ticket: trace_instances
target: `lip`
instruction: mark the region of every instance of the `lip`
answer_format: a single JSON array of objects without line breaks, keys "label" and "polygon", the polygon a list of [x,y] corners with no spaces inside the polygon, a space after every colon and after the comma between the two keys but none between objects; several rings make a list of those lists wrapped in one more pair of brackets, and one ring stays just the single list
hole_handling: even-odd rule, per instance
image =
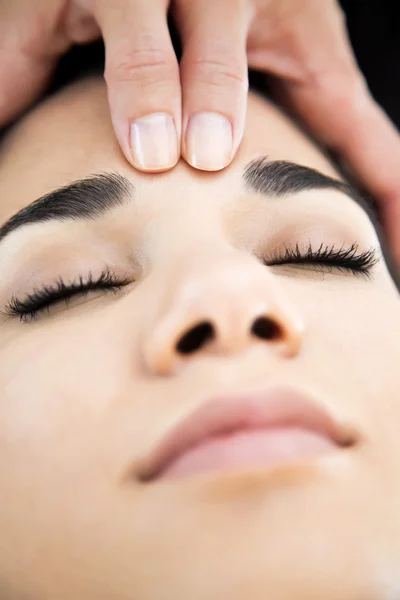
[{"label": "lip", "polygon": [[148,482],[162,478],[163,473],[176,461],[197,446],[219,436],[260,430],[297,429],[320,435],[338,449],[354,445],[357,440],[354,428],[337,420],[322,406],[307,395],[297,390],[286,388],[275,388],[262,393],[219,397],[204,402],[173,428],[137,466],[136,473],[141,481]]}]

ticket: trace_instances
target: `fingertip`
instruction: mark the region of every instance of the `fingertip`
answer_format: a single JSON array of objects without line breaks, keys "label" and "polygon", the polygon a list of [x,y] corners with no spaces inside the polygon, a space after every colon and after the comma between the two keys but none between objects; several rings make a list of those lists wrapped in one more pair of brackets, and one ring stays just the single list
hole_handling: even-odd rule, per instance
[{"label": "fingertip", "polygon": [[229,165],[233,157],[233,130],[231,121],[223,115],[215,112],[203,112],[192,115],[189,120],[187,125],[183,155],[186,161],[196,169],[208,171],[219,171]]},{"label": "fingertip", "polygon": [[143,116],[132,121],[117,119],[112,120],[116,136],[124,156],[133,167],[144,172],[155,173],[169,170],[177,164],[180,158],[180,143],[174,118],[166,113],[159,112]]},{"label": "fingertip", "polygon": [[177,164],[180,155],[179,148],[179,143],[177,131],[173,117],[165,113],[154,113],[132,121],[129,127],[129,141],[131,161],[134,167],[143,171],[154,172],[158,172],[168,170]]}]

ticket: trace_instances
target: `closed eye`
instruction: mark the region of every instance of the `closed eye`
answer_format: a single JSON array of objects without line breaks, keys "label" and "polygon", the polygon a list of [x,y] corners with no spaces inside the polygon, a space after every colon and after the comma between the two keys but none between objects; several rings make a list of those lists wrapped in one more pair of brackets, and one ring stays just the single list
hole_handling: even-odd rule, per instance
[{"label": "closed eye", "polygon": [[286,247],[282,253],[265,262],[268,266],[289,265],[314,265],[328,270],[337,269],[363,275],[369,277],[373,268],[379,261],[379,257],[376,250],[372,248],[366,251],[360,252],[357,242],[346,248],[342,247],[338,248],[334,245],[330,247],[322,243],[318,248],[313,248],[311,241],[308,247],[304,251],[300,249],[299,244],[296,244],[295,248]]},{"label": "closed eye", "polygon": [[116,292],[122,287],[132,283],[132,280],[118,278],[114,273],[107,268],[105,268],[98,278],[94,278],[91,272],[85,281],[82,275],[77,281],[67,284],[60,277],[55,285],[43,287],[26,296],[23,300],[13,297],[1,314],[7,317],[13,317],[18,316],[21,321],[27,322],[34,321],[40,313],[47,311],[54,305],[62,301],[67,305],[74,296],[86,295],[91,291],[101,290],[107,292]]},{"label": "closed eye", "polygon": [[[86,282],[81,275],[77,281],[67,285],[61,278],[55,285],[39,289],[28,295],[23,300],[13,297],[1,314],[7,317],[19,317],[21,321],[28,322],[36,320],[39,314],[48,310],[54,305],[62,301],[67,305],[73,296],[85,295],[92,291],[100,290],[108,292],[116,292],[122,287],[128,285],[133,282],[127,278],[121,279],[106,267],[96,280],[90,272]],[[318,249],[313,249],[311,242],[305,251],[300,250],[298,243],[294,248],[285,247],[284,252],[265,262],[269,266],[289,265],[308,266],[315,266],[329,271],[336,269],[369,277],[372,269],[379,260],[376,250],[372,249],[360,253],[356,243],[346,249],[342,247],[338,249],[321,244]]]}]

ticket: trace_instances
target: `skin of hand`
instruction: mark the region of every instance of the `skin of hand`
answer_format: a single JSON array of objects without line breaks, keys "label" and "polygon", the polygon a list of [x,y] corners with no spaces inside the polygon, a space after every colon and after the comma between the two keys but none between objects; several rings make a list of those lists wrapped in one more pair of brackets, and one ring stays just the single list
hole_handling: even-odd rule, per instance
[{"label": "skin of hand", "polygon": [[[121,148],[128,161],[139,170],[155,172],[168,170],[178,163],[180,155],[196,169],[217,171],[230,164],[242,140],[248,88],[248,67],[267,72],[276,77],[276,88],[282,103],[291,108],[317,138],[341,158],[368,192],[380,201],[384,223],[396,257],[400,260],[400,143],[397,131],[384,112],[375,102],[357,65],[348,40],[343,13],[335,0],[164,0],[15,0],[0,3],[0,52],[5,59],[0,64],[0,126],[8,122],[31,104],[41,93],[59,57],[75,43],[86,43],[103,35],[106,48],[106,79],[113,126]],[[167,14],[170,8],[184,47],[182,61],[178,64],[168,29]]]}]

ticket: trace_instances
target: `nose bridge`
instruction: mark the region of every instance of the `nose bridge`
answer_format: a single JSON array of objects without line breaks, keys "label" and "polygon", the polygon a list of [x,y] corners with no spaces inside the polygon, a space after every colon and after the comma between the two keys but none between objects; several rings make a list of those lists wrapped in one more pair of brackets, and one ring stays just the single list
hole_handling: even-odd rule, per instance
[{"label": "nose bridge", "polygon": [[267,302],[272,302],[277,290],[270,274],[265,270],[253,259],[238,251],[223,248],[217,258],[214,253],[208,255],[205,253],[194,261],[188,262],[185,266],[186,272],[177,287],[180,297],[176,306],[186,305],[186,309],[199,314],[211,314],[218,313],[220,320],[225,314],[226,318],[233,316],[239,318],[250,311],[255,314],[264,307]]},{"label": "nose bridge", "polygon": [[203,252],[190,252],[174,260],[168,267],[169,275],[164,282],[163,298],[160,298],[159,309],[145,345],[145,359],[149,367],[158,374],[172,374],[182,361],[193,360],[203,353],[228,354],[241,351],[250,344],[262,342],[279,349],[286,356],[295,356],[301,345],[303,324],[292,303],[285,296],[273,273],[254,258],[228,246],[221,245],[218,249],[204,248]]},{"label": "nose bridge", "polygon": [[[245,305],[251,306],[253,311],[257,311],[257,306],[265,305],[268,296],[271,301],[275,286],[272,278],[254,258],[232,248],[228,245],[219,244],[217,249],[213,243],[212,247],[197,248],[194,252],[188,251],[179,257],[174,257],[172,261],[172,278],[165,282],[167,302],[163,309],[171,313],[182,312],[199,317],[218,313],[220,318],[236,313],[242,313]],[[262,293],[261,288],[271,286],[270,293]]]}]

